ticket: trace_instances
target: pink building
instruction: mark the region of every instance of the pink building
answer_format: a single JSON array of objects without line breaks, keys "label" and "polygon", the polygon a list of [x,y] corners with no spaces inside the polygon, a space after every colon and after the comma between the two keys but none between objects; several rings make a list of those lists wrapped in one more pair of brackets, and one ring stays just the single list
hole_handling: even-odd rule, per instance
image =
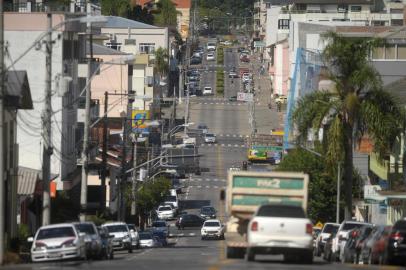
[{"label": "pink building", "polygon": [[287,38],[279,41],[272,45],[271,50],[271,63],[269,67],[269,73],[271,76],[273,88],[273,94],[283,95],[287,95],[289,87],[290,63],[289,46]]}]

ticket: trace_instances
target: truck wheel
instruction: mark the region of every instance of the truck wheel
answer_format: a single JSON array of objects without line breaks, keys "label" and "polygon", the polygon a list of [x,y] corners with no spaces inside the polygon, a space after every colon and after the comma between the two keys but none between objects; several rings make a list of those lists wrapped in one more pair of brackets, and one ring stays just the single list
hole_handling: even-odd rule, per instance
[{"label": "truck wheel", "polygon": [[249,249],[247,249],[247,251],[245,255],[246,262],[247,261],[249,261],[250,262],[255,260],[255,254],[253,250]]},{"label": "truck wheel", "polygon": [[312,264],[313,262],[313,252],[311,251],[306,251],[305,253],[304,251],[303,258],[303,263],[306,264]]},{"label": "truck wheel", "polygon": [[235,249],[236,248],[226,247],[226,255],[228,259],[236,258]]}]

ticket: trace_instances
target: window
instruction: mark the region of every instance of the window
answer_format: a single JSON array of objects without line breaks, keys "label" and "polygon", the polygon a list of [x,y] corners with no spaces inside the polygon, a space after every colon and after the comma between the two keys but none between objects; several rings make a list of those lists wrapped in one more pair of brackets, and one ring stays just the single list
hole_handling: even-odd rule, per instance
[{"label": "window", "polygon": [[120,51],[121,49],[121,47],[122,43],[119,43],[112,40],[112,41],[106,43],[106,47],[116,50]]},{"label": "window", "polygon": [[351,12],[361,12],[362,8],[361,6],[351,6]]},{"label": "window", "polygon": [[278,22],[278,29],[289,29],[289,25],[290,21],[289,19],[279,19]]},{"label": "window", "polygon": [[338,5],[337,10],[338,13],[344,13],[348,12],[348,5],[343,4],[339,4],[341,5]]},{"label": "window", "polygon": [[396,57],[396,49],[395,45],[387,45],[385,48],[385,59],[395,59]]},{"label": "window", "polygon": [[139,49],[140,53],[143,53],[150,54],[154,53],[155,49],[155,43],[140,43],[139,45]]},{"label": "window", "polygon": [[398,54],[397,58],[400,59],[404,59],[405,61],[406,57],[406,45],[401,44],[403,45],[398,44],[397,46]]},{"label": "window", "polygon": [[372,59],[384,59],[384,48],[382,47],[376,47],[378,48],[374,48],[372,54]]}]

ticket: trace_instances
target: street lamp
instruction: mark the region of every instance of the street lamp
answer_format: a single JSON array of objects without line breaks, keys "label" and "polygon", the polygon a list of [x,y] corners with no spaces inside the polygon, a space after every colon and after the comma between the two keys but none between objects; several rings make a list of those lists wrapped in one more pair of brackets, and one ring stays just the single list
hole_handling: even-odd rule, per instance
[{"label": "street lamp", "polygon": [[173,133],[178,129],[182,127],[186,127],[184,128],[191,126],[189,125],[194,125],[194,123],[192,122],[188,122],[190,123],[186,123],[176,126],[169,131],[167,136],[168,140],[172,135],[170,134]]}]

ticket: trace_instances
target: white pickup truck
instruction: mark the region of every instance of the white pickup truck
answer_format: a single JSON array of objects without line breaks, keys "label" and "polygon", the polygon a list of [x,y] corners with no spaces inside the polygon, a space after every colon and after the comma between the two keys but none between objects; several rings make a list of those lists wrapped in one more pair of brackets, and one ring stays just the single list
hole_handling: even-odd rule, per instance
[{"label": "white pickup truck", "polygon": [[313,238],[312,234],[313,228],[312,222],[307,218],[303,208],[301,206],[277,204],[266,204],[259,207],[250,221],[248,225],[247,236],[248,244],[247,242],[246,258],[249,262],[255,260],[255,254],[283,254],[285,261],[297,260],[309,264],[313,262]]}]

